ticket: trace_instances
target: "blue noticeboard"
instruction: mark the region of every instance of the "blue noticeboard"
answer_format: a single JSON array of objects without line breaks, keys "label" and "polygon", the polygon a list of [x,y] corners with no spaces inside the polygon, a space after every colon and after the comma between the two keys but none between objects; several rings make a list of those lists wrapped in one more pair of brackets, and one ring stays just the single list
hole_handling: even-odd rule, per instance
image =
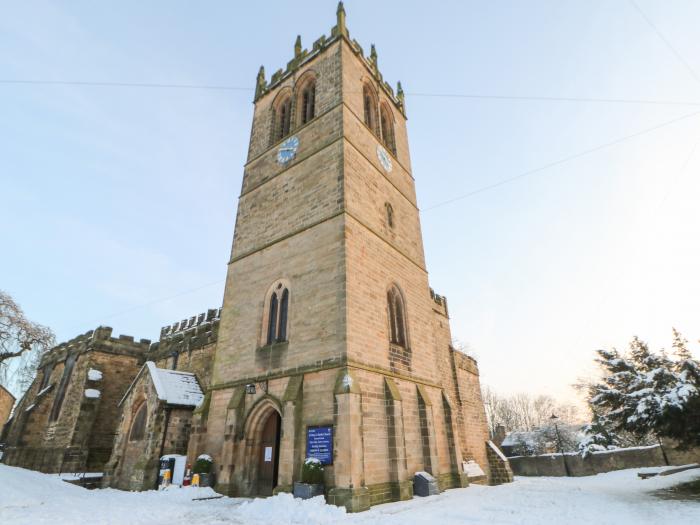
[{"label": "blue noticeboard", "polygon": [[307,427],[307,435],[306,458],[316,458],[324,465],[331,465],[333,462],[333,430],[332,426],[321,426],[317,427]]}]

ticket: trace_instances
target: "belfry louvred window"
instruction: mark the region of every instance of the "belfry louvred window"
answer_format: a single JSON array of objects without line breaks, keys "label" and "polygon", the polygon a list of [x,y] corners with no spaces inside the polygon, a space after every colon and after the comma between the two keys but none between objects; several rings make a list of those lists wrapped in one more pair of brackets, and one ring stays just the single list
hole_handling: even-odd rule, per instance
[{"label": "belfry louvred window", "polygon": [[288,323],[289,297],[289,292],[287,288],[281,284],[276,285],[272,292],[268,303],[267,312],[267,322],[265,344],[270,345],[274,343],[287,341],[288,333],[287,327]]},{"label": "belfry louvred window", "polygon": [[280,140],[290,134],[291,126],[291,97],[288,96],[278,105],[275,111],[275,139]]},{"label": "belfry louvred window", "polygon": [[381,137],[382,141],[388,150],[395,156],[396,154],[395,136],[394,134],[393,117],[390,110],[382,105],[380,112],[380,117]]},{"label": "belfry louvred window", "polygon": [[302,90],[301,103],[301,124],[305,124],[314,118],[315,114],[315,96],[316,92],[315,85],[315,81],[312,80],[307,83]]},{"label": "belfry louvred window", "polygon": [[397,286],[392,286],[387,293],[389,328],[390,343],[403,347],[407,347],[405,306],[402,295]]},{"label": "belfry louvred window", "polygon": [[369,127],[372,132],[376,134],[376,104],[377,106],[376,98],[371,88],[366,84],[363,89],[364,120],[365,124]]}]

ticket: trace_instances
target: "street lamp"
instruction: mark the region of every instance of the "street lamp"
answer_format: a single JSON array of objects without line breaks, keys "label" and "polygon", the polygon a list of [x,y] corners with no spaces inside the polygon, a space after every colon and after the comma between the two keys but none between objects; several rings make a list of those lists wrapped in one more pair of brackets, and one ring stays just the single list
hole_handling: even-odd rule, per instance
[{"label": "street lamp", "polygon": [[553,424],[555,429],[555,433],[557,440],[558,451],[562,456],[567,477],[571,477],[571,475],[564,451],[563,450],[561,438],[558,428],[557,423],[558,417],[553,413],[549,419]]},{"label": "street lamp", "polygon": [[256,394],[256,384],[263,392],[267,393],[268,389],[268,379],[262,382],[246,384],[245,389],[246,394],[252,394],[252,395]]}]

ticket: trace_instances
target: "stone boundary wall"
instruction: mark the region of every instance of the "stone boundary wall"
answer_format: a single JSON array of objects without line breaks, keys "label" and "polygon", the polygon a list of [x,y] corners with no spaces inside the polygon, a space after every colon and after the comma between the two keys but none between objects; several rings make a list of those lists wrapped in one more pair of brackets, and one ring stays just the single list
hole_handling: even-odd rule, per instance
[{"label": "stone boundary wall", "polygon": [[578,454],[573,453],[561,454],[549,454],[537,456],[518,456],[508,458],[512,470],[515,475],[526,476],[567,476],[566,469],[567,465],[571,475],[576,477],[593,475],[618,470],[632,468],[665,466],[664,450],[670,465],[680,465],[700,461],[700,449],[681,451],[665,446],[663,450],[659,444],[645,447],[639,447],[592,453],[585,458]]}]

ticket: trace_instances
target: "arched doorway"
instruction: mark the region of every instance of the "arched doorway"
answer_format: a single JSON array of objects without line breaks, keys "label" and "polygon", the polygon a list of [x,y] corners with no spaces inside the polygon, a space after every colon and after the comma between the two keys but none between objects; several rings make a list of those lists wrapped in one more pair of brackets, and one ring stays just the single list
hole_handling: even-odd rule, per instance
[{"label": "arched doorway", "polygon": [[280,437],[281,433],[281,419],[279,413],[275,410],[270,410],[266,420],[264,421],[260,437],[260,448],[258,460],[258,469],[257,491],[259,495],[267,496],[272,495],[273,489],[277,486],[278,478]]}]

